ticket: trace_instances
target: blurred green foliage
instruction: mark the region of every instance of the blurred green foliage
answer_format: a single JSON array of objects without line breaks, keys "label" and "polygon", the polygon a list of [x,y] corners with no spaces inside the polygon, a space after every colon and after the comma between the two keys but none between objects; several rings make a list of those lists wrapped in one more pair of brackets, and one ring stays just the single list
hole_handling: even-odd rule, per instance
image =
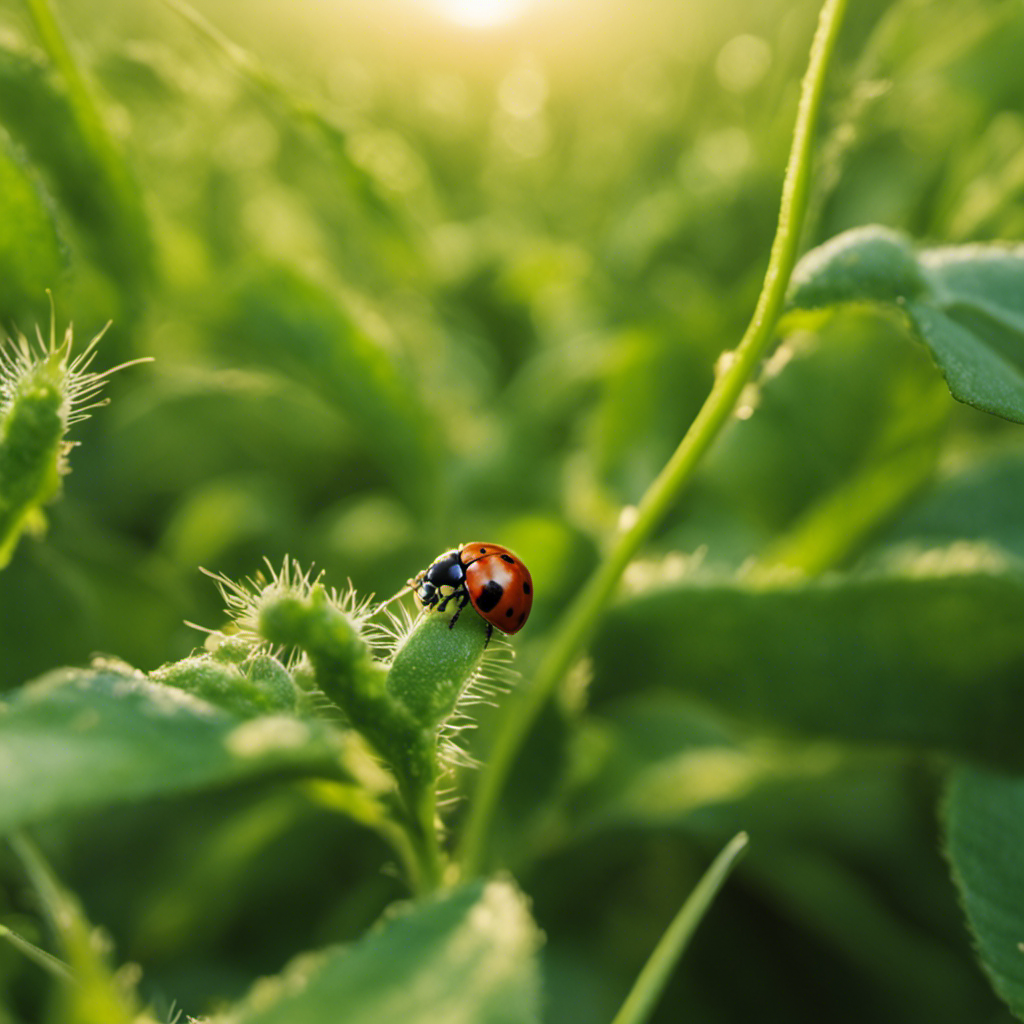
[{"label": "blurred green foliage", "polygon": [[[77,447],[45,538],[25,537],[0,579],[0,684],[6,691],[55,667],[110,652],[147,671],[190,653],[202,639],[184,620],[217,626],[221,601],[199,566],[239,578],[287,553],[366,593],[391,594],[444,548],[480,536],[516,549],[538,585],[533,619],[515,643],[527,674],[549,626],[592,569],[624,506],[636,502],[681,437],[712,383],[715,361],[741,337],[768,258],[797,93],[818,4],[777,0],[532,4],[510,24],[479,32],[446,21],[428,0],[197,2],[196,10],[227,39],[159,2],[59,3],[65,53],[16,0],[0,0],[0,322],[28,333],[50,317],[45,288],[84,338],[113,318],[96,367],[154,357],[109,379],[110,406],[76,428]],[[895,741],[1014,764],[1023,650],[1010,617],[1022,599],[1024,440],[1019,427],[952,402],[921,345],[891,311],[862,306],[844,316],[802,313],[658,536],[594,648],[592,670],[573,674],[535,731],[518,766],[495,839],[544,929],[545,1019],[565,1024],[607,1020],[713,851],[740,827],[751,831],[752,851],[721,897],[653,1020],[898,1020],[990,1024],[1008,1019],[976,964],[938,844],[939,760]],[[145,999],[206,1013],[300,951],[358,938],[400,892],[381,842],[295,789],[245,787],[63,817],[37,833],[60,874],[112,936],[120,959],[142,963]],[[853,5],[832,76],[807,249],[857,225],[880,223],[929,245],[1024,238],[1024,23],[1017,0],[873,0]],[[0,947],[0,1024],[59,1019],[36,967]],[[0,917],[44,946],[19,867],[3,859]],[[141,739],[121,756],[145,769],[125,795],[160,793],[161,753]],[[949,321],[1006,354],[1015,331],[958,306]],[[439,946],[480,894],[470,891],[437,908]],[[984,770],[959,777],[956,795],[996,787]],[[535,942],[515,894],[506,896],[525,950]],[[967,540],[960,562],[927,560],[930,549]],[[972,291],[953,263],[936,270],[950,291]],[[337,958],[332,984],[356,984],[351,963]],[[481,751],[498,711],[483,709]],[[820,578],[789,580],[794,565]]]}]

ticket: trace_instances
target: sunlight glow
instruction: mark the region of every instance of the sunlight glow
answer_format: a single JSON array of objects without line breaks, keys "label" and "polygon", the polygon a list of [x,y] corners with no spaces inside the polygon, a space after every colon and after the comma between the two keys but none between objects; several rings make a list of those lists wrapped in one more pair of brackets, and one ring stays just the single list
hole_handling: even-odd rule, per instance
[{"label": "sunlight glow", "polygon": [[522,12],[526,5],[527,0],[431,0],[431,3],[443,17],[464,27],[482,29],[494,28],[512,21]]}]

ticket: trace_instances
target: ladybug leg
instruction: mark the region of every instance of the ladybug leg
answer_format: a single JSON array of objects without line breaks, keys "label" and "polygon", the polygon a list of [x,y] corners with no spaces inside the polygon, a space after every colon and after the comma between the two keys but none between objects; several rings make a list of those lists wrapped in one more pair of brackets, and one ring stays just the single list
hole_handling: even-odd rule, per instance
[{"label": "ladybug leg", "polygon": [[464,589],[460,592],[454,593],[447,598],[445,603],[458,593],[458,606],[452,618],[449,623],[449,629],[453,628],[463,609],[469,600],[469,596],[468,592]]},{"label": "ladybug leg", "polygon": [[487,630],[485,639],[484,648],[486,649],[493,634],[494,627],[489,621],[487,625]]},{"label": "ladybug leg", "polygon": [[469,599],[468,591],[463,587],[455,589],[445,597],[439,601],[436,607],[436,611],[444,612],[449,603],[454,599],[458,598],[458,610],[461,611]]}]

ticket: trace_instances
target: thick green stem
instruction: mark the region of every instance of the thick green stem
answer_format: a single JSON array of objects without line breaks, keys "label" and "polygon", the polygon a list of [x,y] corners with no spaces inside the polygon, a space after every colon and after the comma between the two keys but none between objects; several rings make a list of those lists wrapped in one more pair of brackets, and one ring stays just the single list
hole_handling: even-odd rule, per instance
[{"label": "thick green stem", "polygon": [[420,892],[428,892],[440,886],[444,876],[447,860],[439,842],[436,792],[440,771],[438,760],[439,729],[455,710],[460,696],[472,678],[484,655],[488,635],[486,624],[479,615],[464,615],[452,629],[447,615],[428,614],[423,616],[394,656],[387,677],[387,694],[399,702],[422,727],[416,739],[421,752],[412,762],[429,768],[426,774],[406,773],[400,780],[402,796],[415,832],[416,848],[419,860]]},{"label": "thick green stem", "polygon": [[403,791],[403,797],[407,805],[418,864],[417,892],[421,895],[429,894],[440,887],[445,873],[446,857],[441,847],[437,826],[436,787],[432,785]]},{"label": "thick green stem", "polygon": [[415,717],[410,710],[387,692],[387,671],[375,661],[357,626],[344,611],[334,605],[323,588],[315,585],[307,598],[290,593],[273,594],[264,600],[259,611],[259,632],[272,642],[301,646],[314,668],[317,683],[326,695],[345,711],[353,725],[374,747],[394,771],[406,813],[407,848],[402,853],[412,853],[409,884],[419,893],[436,889],[441,873],[439,845],[433,827],[432,791],[436,776],[436,742],[433,732]]},{"label": "thick green stem", "polygon": [[443,770],[439,750],[444,724],[453,714],[461,694],[471,682],[485,651],[488,638],[487,624],[478,616],[467,614],[452,628],[448,615],[423,614],[395,652],[390,665],[376,660],[362,633],[361,623],[333,601],[321,585],[313,585],[307,597],[276,585],[259,597],[258,626],[260,635],[273,643],[302,647],[312,665],[319,688],[346,713],[351,726],[361,734],[392,769],[402,802],[401,826],[408,838],[399,851],[409,871],[411,886],[421,895],[437,889],[443,882],[448,862],[438,835],[436,789]]},{"label": "thick green stem", "polygon": [[821,104],[825,75],[846,7],[846,0],[825,0],[802,87],[791,149],[783,185],[778,225],[762,290],[749,326],[735,352],[728,356],[706,401],[672,457],[648,489],[627,526],[567,612],[531,684],[522,688],[508,707],[471,802],[463,836],[460,861],[465,875],[478,874],[484,865],[486,837],[507,778],[520,747],[533,722],[584,647],[628,564],[677,500],[702,457],[732,413],[738,399],[771,344],[797,254],[808,201],[815,125]]}]

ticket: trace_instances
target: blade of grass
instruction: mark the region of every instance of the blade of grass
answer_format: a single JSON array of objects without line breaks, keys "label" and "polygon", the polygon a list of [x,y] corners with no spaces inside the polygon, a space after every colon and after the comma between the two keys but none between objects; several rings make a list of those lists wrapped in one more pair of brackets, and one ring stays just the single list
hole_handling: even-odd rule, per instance
[{"label": "blade of grass", "polygon": [[644,1024],[653,1010],[682,954],[717,894],[748,844],[747,833],[738,833],[719,854],[692,892],[667,929],[642,970],[612,1024]]},{"label": "blade of grass", "polygon": [[826,73],[846,8],[846,0],[825,0],[811,49],[808,69],[803,80],[790,154],[783,184],[778,225],[764,281],[750,325],[715,382],[711,392],[671,458],[644,495],[608,553],[561,620],[531,684],[519,689],[506,709],[471,802],[462,839],[460,863],[466,877],[479,873],[484,867],[486,838],[507,778],[530,727],[587,642],[628,564],[679,498],[702,457],[729,418],[741,394],[771,344],[797,254],[808,201],[813,156],[814,128],[821,105]]},{"label": "blade of grass", "polygon": [[83,190],[94,215],[99,219],[98,230],[109,234],[101,251],[108,264],[122,282],[129,280],[141,286],[152,270],[152,247],[147,219],[138,185],[121,149],[107,126],[96,93],[70,48],[49,0],[23,0],[41,43],[61,80],[81,138],[89,157],[89,166],[82,169],[80,174],[95,174],[101,185]]},{"label": "blade of grass", "polygon": [[78,902],[61,884],[34,843],[23,833],[8,835],[8,842],[22,865],[67,959],[75,984],[62,986],[56,993],[59,1004],[52,1019],[102,1021],[106,1024],[141,1024],[147,1018],[141,1017],[135,993],[110,967],[102,950],[97,944],[94,930]]},{"label": "blade of grass", "polygon": [[63,80],[72,106],[79,121],[82,132],[98,155],[102,155],[112,165],[119,162],[119,157],[112,149],[112,145],[85,78],[69,48],[48,0],[24,0],[44,49]]},{"label": "blade of grass", "polygon": [[0,924],[0,938],[5,939],[21,953],[59,979],[70,983],[74,982],[74,975],[68,966],[61,960],[27,940],[6,926]]}]

